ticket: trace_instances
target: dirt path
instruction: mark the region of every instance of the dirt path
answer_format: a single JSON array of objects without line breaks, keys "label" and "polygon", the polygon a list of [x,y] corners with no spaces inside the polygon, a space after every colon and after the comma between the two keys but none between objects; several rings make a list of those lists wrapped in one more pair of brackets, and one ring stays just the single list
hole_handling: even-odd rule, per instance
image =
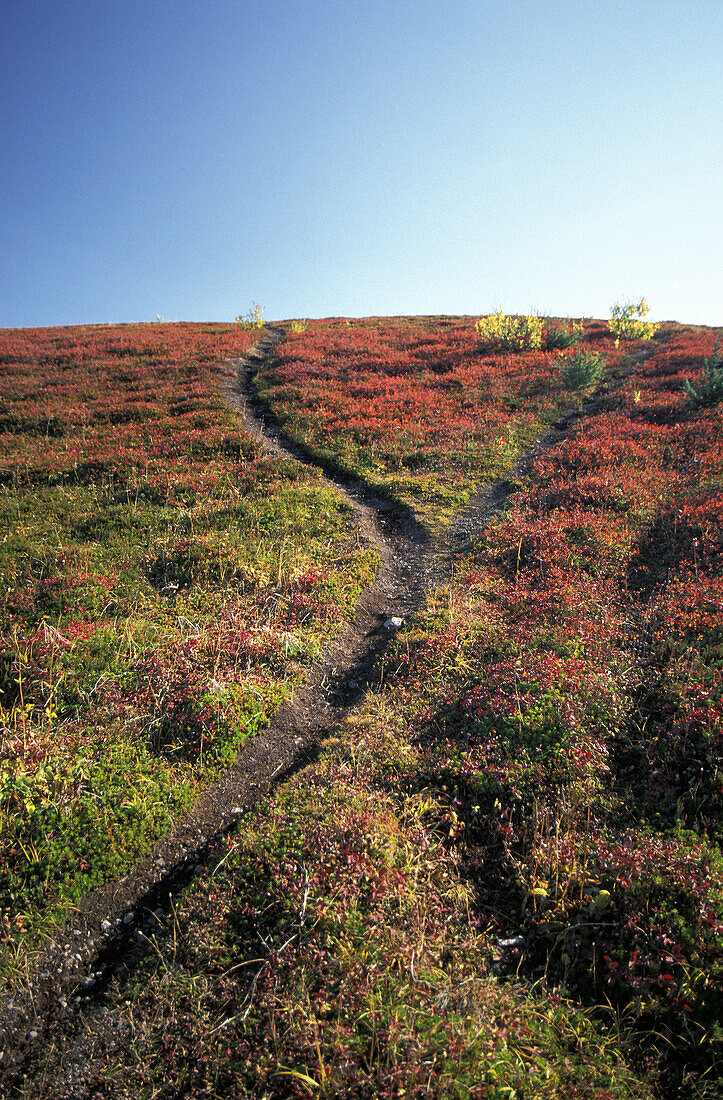
[{"label": "dirt path", "polygon": [[[0,1025],[3,1041],[0,1069],[0,1089],[29,1069],[45,1046],[88,1033],[85,1017],[102,1012],[104,990],[112,980],[123,980],[134,968],[146,947],[146,936],[168,918],[174,897],[186,886],[223,837],[236,828],[246,809],[309,761],[349,708],[359,702],[368,688],[376,660],[394,632],[386,626],[392,614],[403,619],[420,605],[431,578],[430,551],[427,534],[410,511],[369,494],[362,482],[352,478],[331,479],[322,475],[324,483],[340,492],[357,514],[361,539],[378,549],[382,563],[374,582],[360,596],[353,615],[302,684],[281,707],[267,729],[242,746],[235,763],[201,794],[197,803],[129,874],[85,896],[68,922],[26,968],[16,990],[0,1004]],[[273,424],[265,424],[254,396],[253,377],[283,332],[271,329],[244,359],[232,361],[238,372],[224,387],[228,405],[242,414],[246,428],[272,454],[309,463],[299,448],[283,440]],[[88,1052],[81,1037],[80,1044],[76,1065],[87,1064]]]},{"label": "dirt path", "polygon": [[[352,617],[294,695],[281,707],[267,729],[242,747],[234,764],[200,795],[198,802],[130,873],[88,895],[45,950],[29,963],[14,993],[0,1004],[0,1029],[3,1035],[0,1096],[26,1075],[32,1079],[45,1050],[57,1051],[68,1075],[46,1095],[73,1096],[91,1076],[98,1049],[97,1034],[109,1035],[113,1025],[104,994],[109,982],[125,980],[147,949],[147,936],[167,921],[175,898],[213,853],[221,839],[237,827],[247,809],[310,760],[350,708],[360,702],[373,682],[376,660],[394,633],[388,621],[392,613],[402,619],[421,606],[427,591],[448,579],[454,560],[503,508],[516,480],[527,473],[535,456],[556,445],[577,413],[571,413],[539,439],[517,462],[508,479],[486,484],[434,546],[410,509],[375,496],[359,478],[322,475],[324,483],[340,492],[357,513],[361,538],[377,548],[383,563],[374,582],[361,594]],[[303,449],[284,439],[276,423],[257,401],[254,377],[284,333],[271,327],[244,359],[231,361],[237,372],[224,383],[224,395],[229,405],[243,416],[246,429],[272,454],[312,464]]]}]

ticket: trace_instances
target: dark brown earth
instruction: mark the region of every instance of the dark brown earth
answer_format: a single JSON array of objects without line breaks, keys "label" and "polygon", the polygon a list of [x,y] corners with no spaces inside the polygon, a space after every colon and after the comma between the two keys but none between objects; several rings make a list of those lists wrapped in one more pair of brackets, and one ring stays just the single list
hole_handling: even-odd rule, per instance
[{"label": "dark brown earth", "polygon": [[[448,578],[456,554],[464,552],[498,512],[538,454],[557,444],[574,418],[599,412],[606,403],[601,395],[561,419],[520,458],[507,480],[485,484],[446,532],[433,542],[409,509],[374,496],[361,480],[345,474],[322,475],[324,482],[341,493],[357,513],[361,540],[378,549],[382,563],[374,582],[361,594],[352,617],[298,690],[284,703],[267,729],[243,746],[234,764],[203,792],[196,804],[131,872],[84,897],[67,923],[56,931],[43,950],[30,959],[17,986],[0,1004],[0,1096],[13,1096],[23,1079],[32,1079],[50,1047],[59,1052],[55,1063],[67,1066],[66,1076],[42,1095],[64,1097],[86,1095],[84,1083],[101,1070],[92,1035],[107,1028],[106,988],[127,978],[147,949],[148,935],[166,921],[176,896],[218,849],[220,841],[237,828],[247,809],[314,758],[324,740],[373,685],[376,660],[394,632],[388,621],[392,614],[404,619],[422,604],[426,592]],[[223,377],[223,392],[229,406],[242,414],[246,428],[273,454],[312,465],[309,454],[284,438],[272,415],[260,403],[253,383],[257,372],[285,332],[271,326],[244,359],[230,361]]]}]

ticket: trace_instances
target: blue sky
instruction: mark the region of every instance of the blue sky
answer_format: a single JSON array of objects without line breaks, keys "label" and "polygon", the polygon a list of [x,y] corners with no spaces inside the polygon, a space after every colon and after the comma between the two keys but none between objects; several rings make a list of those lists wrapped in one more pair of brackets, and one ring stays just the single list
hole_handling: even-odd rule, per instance
[{"label": "blue sky", "polygon": [[723,1],[710,0],[0,0],[0,270],[0,327],[150,320],[228,320],[259,302],[267,319],[371,314],[524,312],[606,316],[612,302],[647,297],[652,317],[723,326]]}]

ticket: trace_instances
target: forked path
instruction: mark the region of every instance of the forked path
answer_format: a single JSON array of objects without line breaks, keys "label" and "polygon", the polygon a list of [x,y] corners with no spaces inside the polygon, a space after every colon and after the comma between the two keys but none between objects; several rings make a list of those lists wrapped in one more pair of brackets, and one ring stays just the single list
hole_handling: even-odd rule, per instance
[{"label": "forked path", "polygon": [[[23,1075],[32,1076],[48,1043],[62,1050],[68,1077],[57,1084],[56,1096],[71,1096],[92,1071],[97,1052],[95,1035],[108,1038],[112,1012],[102,996],[109,982],[127,977],[146,950],[149,935],[165,924],[176,896],[214,852],[219,841],[235,828],[247,809],[314,756],[320,745],[373,684],[378,657],[394,633],[391,615],[403,619],[421,606],[427,591],[448,578],[452,562],[503,508],[512,484],[502,480],[484,485],[455,523],[434,545],[409,508],[377,497],[362,481],[350,475],[319,473],[324,483],[342,494],[357,514],[361,539],[378,550],[382,564],[374,581],[359,597],[353,615],[291,698],[282,705],[268,727],[242,747],[234,764],[201,794],[196,804],[130,873],[86,896],[70,919],[28,969],[18,987],[0,1003],[0,1026],[4,1045],[0,1071],[0,1095]],[[255,391],[255,375],[284,335],[280,328],[269,328],[244,359],[229,361],[233,371],[224,380],[224,395],[229,405],[243,416],[245,427],[270,453],[319,467],[311,455],[283,436],[273,417],[264,410]],[[574,415],[562,419],[519,459],[511,474],[512,480],[525,474],[535,456],[559,442]]]}]

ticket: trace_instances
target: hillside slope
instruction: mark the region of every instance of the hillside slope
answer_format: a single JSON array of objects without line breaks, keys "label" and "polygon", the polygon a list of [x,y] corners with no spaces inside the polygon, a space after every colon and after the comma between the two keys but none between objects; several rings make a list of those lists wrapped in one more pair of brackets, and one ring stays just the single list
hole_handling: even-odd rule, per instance
[{"label": "hillside slope", "polygon": [[[716,1096],[720,1090],[721,811],[721,404],[694,404],[682,385],[710,373],[715,333],[666,324],[649,340],[615,341],[604,322],[585,322],[581,343],[562,350],[499,348],[464,318],[394,318],[278,327],[273,347],[240,361],[258,334],[221,326],[163,326],[3,335],[5,508],[11,534],[4,556],[4,914],[7,942],[8,1095],[203,1096]],[[226,769],[243,740],[267,724],[266,743],[290,726],[280,702],[339,631],[345,615],[367,641],[344,668],[351,635],[326,652],[339,676],[321,676],[293,712],[303,746],[263,786],[192,853],[175,853],[185,873],[155,873],[162,892],[135,900],[127,934],[80,955],[91,977],[36,985],[33,950],[41,931],[87,888],[129,868]],[[212,364],[226,357],[241,365],[237,383],[226,379],[246,426],[224,413]],[[602,376],[576,379],[569,363],[581,350],[604,361]],[[388,573],[372,602],[353,604],[379,559]],[[345,489],[342,499],[314,465]]]}]

